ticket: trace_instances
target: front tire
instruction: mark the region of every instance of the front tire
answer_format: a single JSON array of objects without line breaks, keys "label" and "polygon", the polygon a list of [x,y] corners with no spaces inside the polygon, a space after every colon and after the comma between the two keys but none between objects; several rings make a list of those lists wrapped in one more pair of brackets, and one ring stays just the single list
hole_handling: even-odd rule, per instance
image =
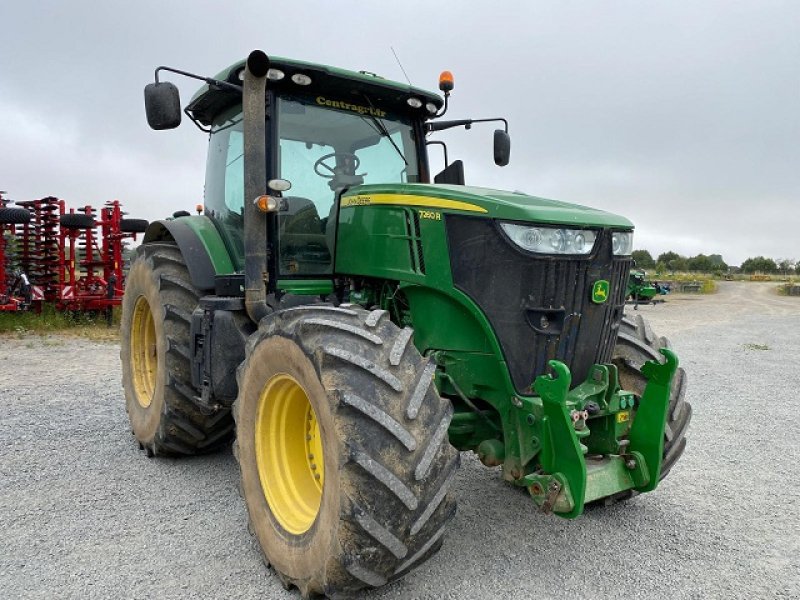
[{"label": "front tire", "polygon": [[174,244],[147,244],[140,247],[128,274],[122,305],[121,333],[121,358],[126,406],[133,432],[140,446],[148,455],[179,456],[199,454],[217,449],[231,438],[234,428],[229,409],[223,407],[211,414],[202,410],[196,399],[197,392],[191,385],[190,358],[190,316],[197,306],[200,292],[193,286],[181,252]]},{"label": "front tire", "polygon": [[239,371],[239,396],[233,408],[237,427],[236,455],[240,465],[243,491],[252,529],[267,559],[286,587],[297,586],[304,598],[313,594],[348,595],[366,587],[378,587],[408,572],[434,554],[440,548],[447,523],[455,513],[455,503],[448,491],[458,463],[458,454],[446,439],[453,406],[439,397],[432,382],[434,364],[420,356],[411,342],[411,329],[399,330],[382,310],[370,312],[353,307],[301,306],[268,316],[248,343],[247,359]]},{"label": "front tire", "polygon": [[[640,398],[646,385],[646,379],[641,371],[643,364],[651,359],[663,363],[663,357],[658,350],[662,348],[670,348],[670,342],[665,338],[656,336],[645,319],[640,314],[633,318],[623,317],[612,361],[618,367],[621,388],[635,392]],[[684,452],[686,445],[686,434],[692,414],[692,407],[685,399],[687,377],[683,368],[679,367],[674,376],[671,389],[665,432],[663,459],[660,477],[663,480]]]}]

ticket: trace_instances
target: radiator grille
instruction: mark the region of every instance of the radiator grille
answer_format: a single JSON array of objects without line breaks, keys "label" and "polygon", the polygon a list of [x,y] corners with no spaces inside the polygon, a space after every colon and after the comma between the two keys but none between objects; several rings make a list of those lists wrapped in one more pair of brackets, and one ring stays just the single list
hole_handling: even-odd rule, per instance
[{"label": "radiator grille", "polygon": [[[473,299],[486,314],[499,340],[516,389],[520,393],[530,393],[533,379],[546,371],[548,361],[556,358],[569,366],[576,384],[584,380],[592,364],[610,361],[624,307],[626,285],[631,262],[629,258],[614,258],[611,252],[611,231],[600,231],[592,254],[586,257],[535,256],[518,249],[505,237],[496,223],[489,219],[448,214],[446,221],[454,285]],[[600,279],[609,281],[611,293],[606,303],[596,304],[591,300],[592,286]]]}]

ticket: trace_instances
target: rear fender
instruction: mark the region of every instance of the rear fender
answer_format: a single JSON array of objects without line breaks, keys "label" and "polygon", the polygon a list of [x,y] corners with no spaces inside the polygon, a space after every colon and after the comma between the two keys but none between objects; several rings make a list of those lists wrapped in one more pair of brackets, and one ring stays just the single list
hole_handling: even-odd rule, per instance
[{"label": "rear fender", "polygon": [[222,238],[211,220],[205,216],[192,216],[151,222],[144,235],[143,244],[159,242],[173,242],[179,247],[188,268],[192,284],[199,290],[206,291],[215,290],[215,276],[234,273],[233,263]]}]

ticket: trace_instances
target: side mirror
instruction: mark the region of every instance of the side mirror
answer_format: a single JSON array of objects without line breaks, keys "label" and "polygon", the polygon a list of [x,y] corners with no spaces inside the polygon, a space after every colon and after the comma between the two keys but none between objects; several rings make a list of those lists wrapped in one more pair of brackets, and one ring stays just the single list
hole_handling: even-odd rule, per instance
[{"label": "side mirror", "polygon": [[155,130],[173,129],[179,126],[181,122],[181,111],[179,90],[174,84],[167,82],[155,82],[147,85],[144,90],[146,115],[149,126]]},{"label": "side mirror", "polygon": [[494,161],[497,166],[505,166],[509,163],[510,153],[510,137],[508,133],[499,129],[494,131]]}]

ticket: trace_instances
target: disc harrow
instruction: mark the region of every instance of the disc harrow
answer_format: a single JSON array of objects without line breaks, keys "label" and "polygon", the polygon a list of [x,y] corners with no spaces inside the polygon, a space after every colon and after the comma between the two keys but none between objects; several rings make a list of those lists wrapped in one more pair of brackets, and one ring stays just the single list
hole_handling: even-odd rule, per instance
[{"label": "disc harrow", "polygon": [[27,224],[32,216],[26,209],[7,206],[10,202],[3,196],[4,192],[0,192],[0,311],[8,312],[28,309],[32,302],[32,288],[26,275],[19,265],[19,250],[16,235],[17,227]]},{"label": "disc harrow", "polygon": [[[112,307],[121,303],[125,276],[123,253],[125,240],[133,240],[147,228],[148,222],[140,219],[125,219],[119,200],[108,201],[98,210],[88,205],[76,210],[67,208],[65,201],[52,196],[34,200],[18,201],[15,208],[7,207],[9,201],[0,197],[0,227],[3,235],[0,241],[0,307],[5,310],[41,309],[42,302],[52,303],[59,311],[101,313],[110,321]],[[12,292],[25,289],[25,293],[12,297]]]},{"label": "disc harrow", "polygon": [[58,236],[60,203],[56,197],[47,197],[42,199],[16,202],[16,204],[29,210],[32,217],[30,222],[24,225],[22,270],[26,273],[32,285],[40,289],[44,300],[49,302],[54,300],[58,293],[58,263],[59,257]]}]

